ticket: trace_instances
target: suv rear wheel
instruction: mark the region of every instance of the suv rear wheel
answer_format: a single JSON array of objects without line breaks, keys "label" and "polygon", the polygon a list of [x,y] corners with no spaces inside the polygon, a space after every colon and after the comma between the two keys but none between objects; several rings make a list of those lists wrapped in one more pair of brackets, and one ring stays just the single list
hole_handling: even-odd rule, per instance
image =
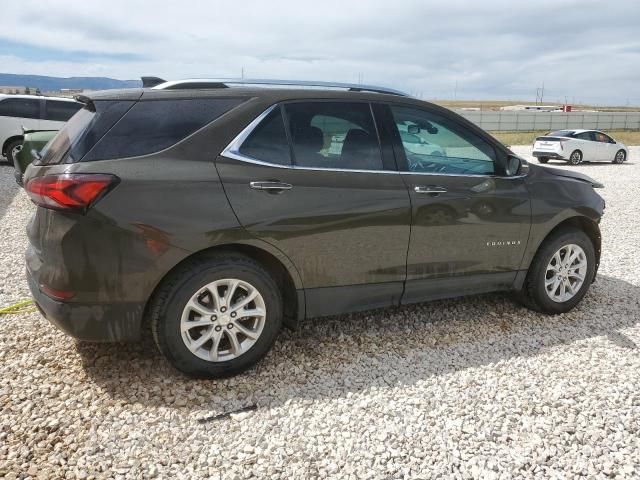
[{"label": "suv rear wheel", "polygon": [[158,348],[177,369],[188,375],[196,377],[220,377],[234,375],[252,366],[266,354],[276,339],[282,324],[282,297],[277,285],[266,270],[258,263],[245,256],[233,254],[217,255],[196,259],[176,271],[153,298],[150,311],[152,331]]},{"label": "suv rear wheel", "polygon": [[539,249],[529,269],[520,297],[526,306],[536,311],[553,314],[563,313],[572,309],[584,297],[594,277],[596,257],[593,245],[589,238],[583,231],[568,227],[553,234],[545,240]]},{"label": "suv rear wheel", "polygon": [[540,163],[544,164],[548,163],[549,159],[549,157],[538,157],[539,164]]}]

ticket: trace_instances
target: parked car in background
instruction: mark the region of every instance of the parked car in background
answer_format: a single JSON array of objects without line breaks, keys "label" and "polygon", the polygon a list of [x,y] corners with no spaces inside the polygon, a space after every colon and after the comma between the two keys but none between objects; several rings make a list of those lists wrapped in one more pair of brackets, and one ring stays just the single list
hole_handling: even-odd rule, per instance
[{"label": "parked car in background", "polygon": [[546,163],[551,159],[563,160],[574,166],[584,161],[607,161],[619,164],[623,163],[628,157],[628,150],[625,144],[614,139],[601,131],[581,129],[568,129],[552,132],[536,139],[533,146],[533,156],[538,158],[539,163]]},{"label": "parked car in background", "polygon": [[23,185],[23,176],[26,169],[34,160],[40,156],[42,151],[49,141],[57,134],[58,130],[25,130],[23,132],[23,144],[21,149],[14,160],[14,175],[17,183],[21,186]]},{"label": "parked car in background", "polygon": [[530,165],[477,126],[451,111],[382,87],[298,82],[296,88],[225,83],[203,89],[138,89],[93,93],[82,99],[87,105],[65,125],[25,174],[25,190],[38,207],[28,226],[27,279],[36,304],[45,317],[69,334],[86,341],[133,341],[149,330],[162,354],[177,368],[190,375],[215,377],[235,374],[255,364],[272,346],[282,325],[293,327],[308,318],[493,291],[513,291],[530,309],[551,314],[568,312],[583,298],[596,276],[601,253],[599,223],[606,204],[594,189],[603,186],[581,173]]},{"label": "parked car in background", "polygon": [[59,130],[83,105],[73,99],[60,97],[49,97],[29,95],[10,95],[0,94],[0,152],[10,164],[14,163],[23,143],[23,127],[29,130]]}]

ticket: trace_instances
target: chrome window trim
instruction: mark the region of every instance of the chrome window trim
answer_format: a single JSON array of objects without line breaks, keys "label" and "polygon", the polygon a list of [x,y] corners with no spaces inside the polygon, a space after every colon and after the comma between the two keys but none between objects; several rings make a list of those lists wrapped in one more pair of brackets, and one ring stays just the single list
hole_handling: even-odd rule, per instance
[{"label": "chrome window trim", "polygon": [[257,117],[234,138],[221,153],[220,156],[252,164],[276,168],[280,168],[293,170],[316,171],[341,172],[363,173],[386,174],[401,174],[396,170],[369,170],[349,169],[314,167],[307,167],[290,164],[288,165],[278,164],[264,161],[242,154],[239,150],[244,142],[252,132],[275,108],[279,108],[280,104],[276,104],[269,107]]},{"label": "chrome window trim", "polygon": [[273,163],[264,161],[242,154],[239,150],[241,146],[254,129],[275,109],[280,107],[280,104],[275,104],[269,107],[245,127],[227,146],[220,154],[220,156],[243,162],[267,167],[294,170],[310,171],[341,172],[361,173],[405,175],[434,175],[458,177],[494,178],[509,179],[522,178],[527,175],[509,176],[505,176],[481,174],[463,174],[431,172],[416,172],[393,170],[370,170],[348,169],[316,167],[304,167],[291,164],[287,165]]}]

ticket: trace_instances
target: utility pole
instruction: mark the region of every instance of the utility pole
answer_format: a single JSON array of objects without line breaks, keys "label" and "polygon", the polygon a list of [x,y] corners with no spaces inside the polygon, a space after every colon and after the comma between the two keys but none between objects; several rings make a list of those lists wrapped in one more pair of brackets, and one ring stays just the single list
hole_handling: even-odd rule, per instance
[{"label": "utility pole", "polygon": [[244,79],[244,67],[241,67],[241,79]]}]

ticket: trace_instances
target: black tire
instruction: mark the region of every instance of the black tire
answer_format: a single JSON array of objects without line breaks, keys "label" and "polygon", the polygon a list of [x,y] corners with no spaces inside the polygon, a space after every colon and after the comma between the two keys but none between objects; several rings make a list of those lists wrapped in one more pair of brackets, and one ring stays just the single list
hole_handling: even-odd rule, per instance
[{"label": "black tire", "polygon": [[[589,237],[583,231],[569,227],[553,233],[541,244],[531,264],[522,289],[518,296],[521,302],[527,307],[537,312],[552,314],[558,314],[567,312],[574,308],[582,299],[585,295],[594,278],[596,260],[595,249]],[[551,299],[545,290],[545,283],[547,272],[547,267],[555,253],[562,247],[571,244],[579,245],[585,253],[587,264],[587,271],[582,285],[576,294],[569,300],[561,303]]]},{"label": "black tire", "polygon": [[583,158],[582,152],[579,150],[574,150],[571,154],[569,158],[568,163],[572,165],[577,165],[581,163]]},{"label": "black tire", "polygon": [[540,163],[544,164],[548,163],[549,159],[548,157],[538,157],[539,164]]},{"label": "black tire", "polygon": [[[235,375],[256,364],[270,349],[275,341],[282,326],[283,306],[282,295],[278,286],[269,273],[257,262],[243,255],[234,253],[218,253],[198,257],[182,266],[167,278],[152,298],[149,310],[150,323],[154,339],[160,351],[174,367],[187,375],[198,378],[215,378]],[[182,312],[188,300],[201,288],[211,282],[226,278],[233,278],[248,282],[258,290],[264,301],[266,309],[266,316],[261,334],[253,345],[244,353],[230,360],[217,362],[204,360],[192,353],[183,341],[180,326]]]},{"label": "black tire", "polygon": [[18,161],[16,160],[14,151],[17,147],[21,147],[23,143],[23,142],[23,139],[15,140],[12,141],[8,144],[5,152],[7,161],[10,165],[14,165]]},{"label": "black tire", "polygon": [[616,153],[616,154],[612,163],[617,164],[622,164],[626,159],[626,152],[622,149],[617,152]]}]

